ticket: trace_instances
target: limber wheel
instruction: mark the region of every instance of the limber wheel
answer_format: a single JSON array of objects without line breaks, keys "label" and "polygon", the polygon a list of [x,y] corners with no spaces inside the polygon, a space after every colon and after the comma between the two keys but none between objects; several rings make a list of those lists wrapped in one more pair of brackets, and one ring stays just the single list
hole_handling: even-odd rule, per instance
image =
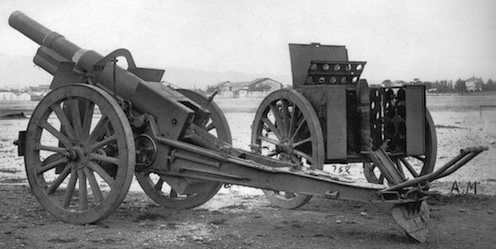
[{"label": "limber wheel", "polygon": [[[392,157],[392,160],[405,179],[410,178],[414,178],[433,172],[437,154],[437,138],[434,123],[429,111],[426,111],[425,155]],[[378,168],[372,163],[367,162],[363,164],[364,175],[367,181],[371,183],[384,184],[385,179]]]},{"label": "limber wheel", "polygon": [[[282,89],[274,92],[268,95],[262,102],[257,111],[252,127],[252,136],[251,141],[254,152],[280,160],[294,163],[298,167],[319,169],[323,169],[324,159],[324,144],[322,130],[317,116],[313,108],[307,99],[297,91]],[[282,191],[264,190],[265,194],[271,203],[277,206],[288,209],[295,209],[307,203],[311,198],[311,196]]]},{"label": "limber wheel", "polygon": [[[135,174],[138,181],[142,188],[152,200],[165,207],[169,208],[184,209],[193,208],[202,205],[213,197],[219,190],[222,186],[222,183],[207,181],[201,181],[195,184],[202,186],[198,189],[204,189],[200,192],[186,195],[180,195],[165,181],[157,174],[151,171],[143,170]],[[232,139],[228,123],[220,108],[213,102],[209,102],[208,98],[191,90],[181,89],[176,90],[201,106],[205,107],[211,113],[210,118],[205,127],[205,129],[223,141],[230,143],[232,143]]]},{"label": "limber wheel", "polygon": [[55,89],[42,99],[34,111],[28,125],[26,138],[25,165],[28,180],[34,194],[42,206],[55,217],[68,223],[81,224],[93,223],[108,216],[121,204],[129,189],[134,171],[135,156],[133,135],[126,116],[119,105],[108,93],[94,86],[83,84],[72,84]]}]

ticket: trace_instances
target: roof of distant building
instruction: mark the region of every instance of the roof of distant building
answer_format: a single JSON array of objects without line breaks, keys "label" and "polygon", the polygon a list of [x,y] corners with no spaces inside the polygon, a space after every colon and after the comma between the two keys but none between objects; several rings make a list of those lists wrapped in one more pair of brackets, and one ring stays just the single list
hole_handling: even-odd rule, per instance
[{"label": "roof of distant building", "polygon": [[466,80],[467,81],[477,81],[482,79],[479,78],[475,78],[477,77],[473,76],[472,77]]},{"label": "roof of distant building", "polygon": [[236,91],[244,88],[248,88],[249,86],[254,85],[258,83],[262,82],[266,80],[270,80],[280,84],[282,85],[283,84],[279,82],[269,78],[258,78],[256,79],[251,81],[235,82],[226,81],[220,82],[216,84],[212,87],[217,88],[224,85],[231,87],[232,87],[232,91]]}]

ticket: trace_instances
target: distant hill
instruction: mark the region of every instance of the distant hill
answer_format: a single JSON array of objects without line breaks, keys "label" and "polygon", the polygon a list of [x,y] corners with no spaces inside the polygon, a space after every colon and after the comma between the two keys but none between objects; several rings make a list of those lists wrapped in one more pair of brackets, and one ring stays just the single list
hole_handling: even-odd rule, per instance
[{"label": "distant hill", "polygon": [[[234,72],[216,72],[179,68],[166,68],[163,80],[183,88],[198,88],[205,89],[209,85],[213,85],[222,81],[229,81],[233,82],[244,81],[250,81],[259,78],[267,77],[275,80],[287,85],[292,84],[290,75],[278,75],[258,73]],[[32,56],[16,56],[0,53],[0,87],[15,87],[36,86],[42,84],[51,84],[52,76],[34,64]]]}]

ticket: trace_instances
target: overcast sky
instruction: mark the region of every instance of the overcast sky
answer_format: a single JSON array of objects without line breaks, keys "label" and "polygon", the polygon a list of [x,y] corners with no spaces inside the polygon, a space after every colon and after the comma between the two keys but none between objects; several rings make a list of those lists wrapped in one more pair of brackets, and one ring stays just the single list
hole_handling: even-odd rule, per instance
[{"label": "overcast sky", "polygon": [[157,68],[176,67],[215,71],[234,71],[254,73],[290,74],[290,67],[288,43],[302,43],[319,42],[324,44],[347,45],[350,60],[363,60],[368,62],[363,76],[371,80],[397,79],[410,80],[417,78],[423,80],[466,79],[474,75],[486,81],[489,77],[496,81],[496,0],[392,1],[332,1],[328,0],[316,1],[260,1],[256,0],[242,1],[86,1],[59,0],[43,1],[1,0],[0,5],[0,53],[33,57],[38,46],[7,25],[7,19],[13,11],[19,10],[51,29],[58,32],[81,47],[94,50],[104,55],[118,48],[126,48],[131,51],[138,65]]}]

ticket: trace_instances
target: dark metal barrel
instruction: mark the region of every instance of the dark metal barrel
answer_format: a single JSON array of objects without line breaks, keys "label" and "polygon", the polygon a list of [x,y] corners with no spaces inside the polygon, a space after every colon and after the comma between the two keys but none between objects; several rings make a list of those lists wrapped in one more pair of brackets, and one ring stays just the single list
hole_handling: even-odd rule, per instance
[{"label": "dark metal barrel", "polygon": [[[75,63],[75,71],[91,74],[92,80],[104,88],[111,91],[116,90],[115,94],[125,98],[132,99],[138,84],[145,82],[130,72],[118,66],[114,67],[105,65],[110,64],[110,60],[102,62],[103,56],[91,50],[83,49],[64,38],[63,36],[47,28],[29,17],[20,11],[14,11],[9,18],[9,24],[14,28],[41,46],[34,59],[35,63],[53,75],[58,71],[61,62],[66,61]],[[104,63],[104,65],[98,65],[102,68],[94,67],[99,63]],[[116,82],[119,82],[119,87],[116,87]],[[114,71],[116,72],[114,77]]]},{"label": "dark metal barrel", "polygon": [[9,21],[9,25],[23,34],[38,44],[49,48],[61,55],[68,60],[71,61],[76,53],[82,49],[71,42],[67,40],[61,35],[56,32],[54,32],[32,19],[20,11],[16,11],[11,14]]},{"label": "dark metal barrel", "polygon": [[[105,76],[101,77],[102,72],[94,72],[94,65],[104,57],[94,51],[83,49],[69,41],[60,34],[49,29],[32,19],[20,11],[16,11],[11,14],[9,21],[10,26],[17,30],[41,46],[34,58],[34,63],[41,67],[53,75],[57,72],[60,62],[65,61],[75,62],[76,69],[82,72],[89,72],[94,73],[100,84],[107,89],[113,89],[113,77]],[[125,85],[121,85],[119,91],[127,93],[126,96],[130,95],[130,89],[135,89],[135,84],[131,84],[133,85],[127,89]],[[130,77],[136,82],[135,75],[127,75],[128,79]],[[116,68],[120,71],[126,71],[118,67]]]},{"label": "dark metal barrel", "polygon": [[[131,58],[130,52],[124,53],[117,50],[104,57],[95,51],[83,49],[67,40],[61,35],[45,27],[19,11],[15,11],[9,18],[9,24],[14,28],[41,46],[34,59],[35,64],[41,67],[56,77],[58,76],[65,81],[61,82],[53,87],[73,83],[81,78],[63,78],[74,73],[82,75],[96,85],[124,99],[131,101],[133,108],[142,113],[147,113],[156,118],[160,134],[167,138],[176,139],[180,136],[183,129],[192,118],[194,110],[184,104],[190,100],[178,92],[161,84],[149,83],[133,73],[113,63],[117,57]],[[74,62],[74,68],[61,67],[61,62]]]}]

